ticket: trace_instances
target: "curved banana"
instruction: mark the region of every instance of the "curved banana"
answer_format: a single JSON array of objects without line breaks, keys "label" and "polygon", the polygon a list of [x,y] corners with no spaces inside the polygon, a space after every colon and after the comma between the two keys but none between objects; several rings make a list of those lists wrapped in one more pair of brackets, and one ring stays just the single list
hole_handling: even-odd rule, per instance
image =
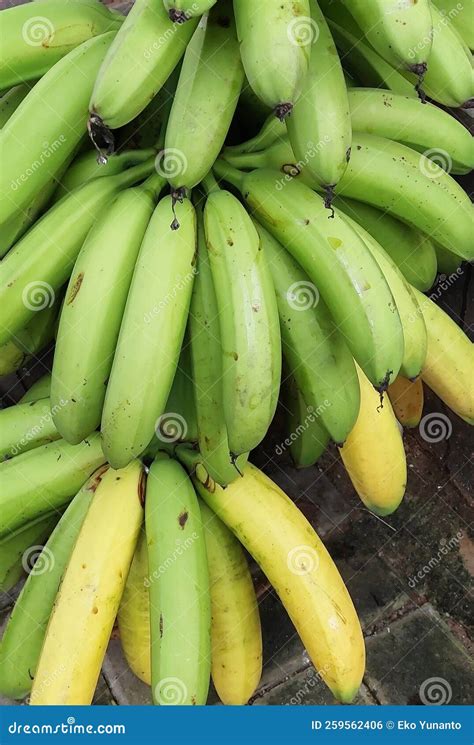
[{"label": "curved banana", "polygon": [[329,219],[322,199],[305,185],[290,177],[280,178],[279,172],[260,169],[248,174],[241,173],[226,165],[224,161],[217,161],[215,167],[217,173],[241,190],[246,202],[259,221],[292,255],[316,286],[353,355],[364,369],[372,383],[380,390],[385,390],[390,381],[396,377],[403,357],[403,332],[392,294],[378,265],[357,233],[336,213],[333,219]]},{"label": "curved banana", "polygon": [[364,671],[365,655],[364,642],[358,618],[349,594],[338,571],[329,554],[313,528],[296,506],[277,485],[250,463],[245,466],[242,476],[224,489],[213,482],[196,455],[194,483],[199,494],[217,515],[233,532],[259,564],[278,594],[322,679],[339,701],[348,703],[354,698],[360,685]]},{"label": "curved banana", "polygon": [[211,168],[221,149],[230,126],[236,108],[244,77],[232,11],[231,0],[220,0],[218,6],[200,22],[185,52],[180,75],[167,126],[162,168],[173,190],[181,192],[194,187],[203,179]]},{"label": "curved banana", "polygon": [[473,0],[463,0],[462,3],[457,0],[432,0],[433,3],[444,16],[447,17],[449,22],[462,38],[464,42],[472,52],[474,49],[474,28],[472,22],[474,15],[474,4]]},{"label": "curved banana", "polygon": [[7,375],[20,369],[33,357],[43,350],[53,339],[56,326],[58,311],[58,303],[54,301],[51,306],[39,310],[31,319],[25,327],[17,331],[6,341],[0,347],[0,376]]},{"label": "curved banana", "polygon": [[34,383],[31,386],[20,399],[18,403],[23,403],[32,402],[46,398],[48,398],[50,394],[51,377],[51,373],[46,373]]},{"label": "curved banana", "polygon": [[247,703],[257,688],[262,672],[262,638],[258,605],[252,580],[245,556],[240,544],[226,526],[205,503],[201,501],[200,507],[205,538],[209,575],[211,602],[211,655],[213,684],[222,703],[226,705],[243,705]]},{"label": "curved banana", "polygon": [[20,403],[10,407],[0,410],[0,459],[7,459],[60,438],[60,434],[54,425],[50,399],[46,398],[34,402]]},{"label": "curved banana", "polygon": [[316,0],[312,1],[311,8],[311,22],[317,30],[317,37],[312,45],[309,69],[304,80],[302,93],[295,103],[291,115],[286,120],[289,139],[295,156],[304,162],[307,170],[326,190],[328,207],[330,207],[334,188],[344,173],[350,156],[352,137],[351,119],[345,80],[338,54],[329,28]]},{"label": "curved banana", "polygon": [[317,462],[328,446],[330,439],[329,435],[323,426],[318,415],[311,406],[307,405],[299,388],[294,378],[285,374],[283,386],[283,405],[286,416],[286,428],[287,436],[282,445],[278,445],[276,451],[280,455],[288,445],[291,457],[296,468],[302,468],[312,466]]},{"label": "curved banana", "polygon": [[148,585],[149,579],[147,542],[144,527],[142,527],[120,603],[117,616],[120,639],[124,655],[131,669],[137,677],[149,686],[151,685],[150,625],[150,609]]},{"label": "curved banana", "polygon": [[361,397],[361,402],[358,420],[343,446],[339,451],[346,470],[358,495],[367,508],[381,516],[390,514],[397,509],[403,498],[406,489],[407,469],[404,447],[398,424],[387,395],[382,401],[362,371],[358,367]]},{"label": "curved banana", "polygon": [[221,346],[218,308],[205,239],[202,210],[197,209],[198,243],[196,273],[191,302],[189,320],[190,346],[192,366],[192,375],[198,432],[199,448],[205,464],[213,479],[222,485],[226,485],[239,475],[230,455],[228,438],[224,410],[224,394],[222,381],[223,359]]},{"label": "curved banana", "polygon": [[224,413],[230,450],[233,456],[248,452],[258,445],[265,436],[276,409],[281,373],[281,347],[277,306],[270,273],[257,231],[242,204],[228,191],[211,189],[204,208],[204,225],[210,266],[216,297],[222,348],[222,380]]},{"label": "curved banana", "polygon": [[422,417],[424,400],[423,384],[421,378],[411,381],[402,376],[398,376],[396,380],[388,387],[388,393],[393,410],[397,419],[403,427],[410,428],[414,428],[418,426]]},{"label": "curved banana", "polygon": [[355,131],[373,134],[397,141],[421,152],[431,158],[448,172],[464,174],[474,169],[474,141],[468,129],[456,119],[438,107],[428,103],[421,107],[415,99],[379,89],[355,88],[348,93],[352,124]]},{"label": "curved banana", "polygon": [[[61,580],[69,562],[70,556],[95,491],[108,467],[104,466],[96,471],[80,489],[62,516],[37,559],[37,573],[33,570],[30,574],[15,605],[4,633],[0,647],[0,690],[2,694],[17,699],[22,698],[31,690],[46,631]],[[36,621],[32,625],[32,617]]]},{"label": "curved banana", "polygon": [[40,13],[31,3],[5,9],[0,15],[0,34],[2,38],[2,53],[0,65],[0,90],[28,81],[40,79],[54,65],[73,49],[92,38],[110,31],[117,31],[123,21],[123,16],[110,10],[97,0],[80,0],[80,2],[63,2],[59,0],[43,0]]},{"label": "curved banana", "polygon": [[398,267],[408,282],[421,291],[429,290],[435,282],[437,271],[437,259],[435,245],[425,234],[368,204],[345,197],[338,197],[333,204],[371,234]]},{"label": "curved banana", "polygon": [[191,18],[201,16],[212,8],[215,4],[217,0],[163,0],[165,8],[166,9],[171,20],[175,23],[181,24],[186,22]]},{"label": "curved banana", "polygon": [[[434,249],[438,272],[445,275],[450,276],[452,273],[459,272],[462,264],[462,259],[458,256],[437,244],[434,244]],[[424,289],[419,287],[416,289]]]},{"label": "curved banana", "polygon": [[353,359],[344,339],[340,334],[317,288],[288,252],[265,230],[258,224],[254,223],[260,238],[260,242],[270,268],[277,300],[283,355],[289,372],[295,379],[305,401],[333,440],[338,443],[343,443],[356,421],[359,407],[359,384]]},{"label": "curved banana", "polygon": [[414,2],[394,2],[394,0],[344,0],[344,5],[354,18],[369,42],[387,61],[397,67],[408,70],[421,77],[426,72],[428,60],[431,64],[430,53],[432,44],[433,28],[431,13],[431,4],[429,0],[418,0]]},{"label": "curved banana", "polygon": [[0,501],[0,537],[39,516],[60,507],[69,501],[92,472],[105,462],[98,433],[93,435],[79,445],[71,446],[63,440],[50,443],[21,454],[14,458],[0,463],[0,482],[1,486]]},{"label": "curved banana", "polygon": [[[51,533],[58,519],[58,513],[51,513],[26,524],[0,540],[0,592],[5,593],[9,592],[21,578],[28,567],[27,558],[36,559],[36,552]],[[3,689],[3,675],[0,671],[0,693],[7,696],[10,692]],[[3,669],[2,653],[4,637],[0,646],[0,660]]]},{"label": "curved banana", "polygon": [[149,102],[161,88],[181,58],[199,19],[192,19],[186,24],[175,24],[171,21],[161,0],[137,0],[115,38],[98,73],[89,105],[90,111],[89,128],[93,141],[97,140],[100,148],[101,139],[105,134],[106,144],[110,144],[110,134],[106,129],[115,129],[128,123],[144,110]]},{"label": "curved banana", "polygon": [[135,460],[125,469],[117,472],[110,468],[102,477],[93,497],[73,549],[58,592],[46,632],[31,692],[30,705],[90,705],[92,699],[135,549],[143,516],[144,473],[142,464]]},{"label": "curved banana", "polygon": [[0,128],[3,127],[20,104],[28,94],[33,86],[33,84],[22,83],[13,87],[2,95],[0,99]]},{"label": "curved banana", "polygon": [[72,265],[76,258],[91,226],[118,192],[150,174],[153,169],[153,161],[148,161],[115,176],[101,178],[90,181],[53,206],[14,247],[0,264],[0,303],[2,307],[2,317],[0,327],[0,344],[4,343],[19,329],[26,325],[38,311],[53,305],[56,294],[70,275]]},{"label": "curved banana", "polygon": [[422,379],[450,409],[470,424],[474,424],[474,392],[472,384],[472,372],[474,368],[474,346],[460,327],[440,308],[429,298],[414,290],[426,325],[428,337],[428,344],[426,360],[422,373]]},{"label": "curved banana", "polygon": [[283,120],[291,111],[302,90],[303,82],[308,69],[312,43],[317,32],[312,23],[309,0],[299,0],[295,2],[284,0],[276,3],[272,0],[260,0],[257,9],[253,0],[234,0],[234,11],[242,61],[249,84],[260,99],[273,110],[276,116]]},{"label": "curved banana", "polygon": [[345,218],[362,239],[378,264],[392,292],[402,325],[404,341],[404,350],[402,362],[400,369],[401,374],[412,380],[417,378],[420,374],[426,358],[427,340],[426,328],[415,296],[411,288],[396,265],[372,236],[346,214]]},{"label": "curved banana", "polygon": [[123,191],[91,229],[79,253],[70,278],[61,314],[52,371],[51,398],[54,422],[62,437],[75,445],[99,426],[109,377],[128,293],[138,253],[153,212],[155,201],[165,183],[162,177],[155,173],[144,185]]},{"label": "curved banana", "polygon": [[4,225],[13,216],[26,208],[74,152],[84,134],[87,117],[87,107],[93,83],[101,63],[114,37],[113,31],[85,42],[68,54],[48,71],[34,87],[13,114],[0,132],[0,149],[2,164],[0,175],[0,225]]},{"label": "curved banana", "polygon": [[121,326],[103,409],[101,429],[105,455],[113,467],[122,467],[144,451],[151,439],[160,416],[164,413],[177,365],[186,325],[195,270],[194,261],[196,238],[196,221],[194,208],[188,199],[176,205],[176,214],[180,227],[174,231],[170,225],[173,199],[169,196],[162,199],[154,211],[144,237],[135,268]]},{"label": "curved banana", "polygon": [[182,466],[166,456],[159,456],[151,466],[147,481],[145,515],[149,569],[152,696],[155,704],[168,705],[202,705],[206,703],[210,679],[211,657],[211,641],[210,637],[211,617],[209,582],[205,541],[199,504],[191,482]]}]

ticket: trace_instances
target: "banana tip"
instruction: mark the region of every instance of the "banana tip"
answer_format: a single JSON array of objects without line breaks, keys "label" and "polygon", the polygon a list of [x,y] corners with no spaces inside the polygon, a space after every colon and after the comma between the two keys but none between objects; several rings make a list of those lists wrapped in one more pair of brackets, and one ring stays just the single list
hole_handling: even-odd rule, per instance
[{"label": "banana tip", "polygon": [[99,115],[91,111],[87,124],[89,136],[98,154],[97,157],[97,162],[102,165],[107,163],[108,156],[113,155],[115,148],[115,140],[112,132],[104,123]]},{"label": "banana tip", "polygon": [[176,9],[177,8],[173,8],[168,11],[169,17],[172,22],[178,24],[183,24],[188,20],[188,16],[185,11]]},{"label": "banana tip", "polygon": [[285,103],[280,103],[274,108],[274,112],[277,117],[282,123],[286,117],[290,114],[293,108],[293,104],[289,102],[283,102]]},{"label": "banana tip", "polygon": [[325,187],[325,195],[324,204],[326,209],[330,210],[331,214],[327,218],[335,218],[335,212],[332,204],[334,199],[335,194],[334,193],[335,185],[329,185]]}]

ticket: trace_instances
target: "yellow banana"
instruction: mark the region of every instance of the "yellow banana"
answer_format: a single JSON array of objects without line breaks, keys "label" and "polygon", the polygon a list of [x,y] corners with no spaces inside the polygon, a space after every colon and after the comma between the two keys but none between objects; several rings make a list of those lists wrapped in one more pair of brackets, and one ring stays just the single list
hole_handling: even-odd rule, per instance
[{"label": "yellow banana", "polygon": [[388,393],[395,415],[402,426],[409,428],[413,428],[418,426],[422,416],[424,399],[423,384],[421,378],[419,378],[413,382],[399,375],[395,381],[388,387]]}]

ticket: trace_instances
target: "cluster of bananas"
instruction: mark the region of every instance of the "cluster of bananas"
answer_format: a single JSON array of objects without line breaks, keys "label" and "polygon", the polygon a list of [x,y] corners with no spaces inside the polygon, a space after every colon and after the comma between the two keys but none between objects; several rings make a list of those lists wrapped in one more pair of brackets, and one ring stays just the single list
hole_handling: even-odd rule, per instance
[{"label": "cluster of bananas", "polygon": [[242,704],[251,698],[261,677],[262,643],[258,606],[242,545],[253,556],[276,589],[321,677],[339,701],[353,700],[364,673],[364,641],[354,606],[330,555],[296,505],[247,459],[269,431],[279,399],[287,419],[287,437],[276,451],[288,449],[297,467],[314,465],[333,440],[361,501],[378,515],[391,514],[401,502],[406,488],[406,461],[400,425],[417,426],[423,413],[423,380],[460,418],[474,423],[473,347],[463,332],[426,294],[441,271],[455,280],[472,257],[472,204],[451,174],[467,174],[474,166],[474,142],[462,124],[436,104],[470,107],[473,102],[471,1],[456,5],[448,0],[297,0],[137,0],[126,19],[93,0],[41,0],[1,12],[0,107],[2,166],[0,177],[0,376],[16,371],[55,339],[53,370],[34,384],[19,403],[0,411],[0,588],[10,590],[27,567],[30,571],[0,645],[0,693],[36,704],[90,704],[116,617],[125,656],[136,675],[150,685],[157,704],[205,704],[211,677],[223,703]]}]

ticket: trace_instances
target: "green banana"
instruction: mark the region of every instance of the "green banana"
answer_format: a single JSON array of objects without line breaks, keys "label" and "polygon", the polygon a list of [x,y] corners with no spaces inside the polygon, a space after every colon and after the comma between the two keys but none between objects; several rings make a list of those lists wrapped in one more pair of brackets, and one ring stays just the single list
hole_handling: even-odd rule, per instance
[{"label": "green banana", "polygon": [[437,267],[437,272],[449,275],[459,270],[462,264],[462,260],[460,257],[435,243],[434,245],[434,249]]},{"label": "green banana", "polygon": [[463,174],[474,169],[474,141],[468,129],[453,117],[438,107],[428,103],[423,107],[413,98],[378,89],[357,88],[351,90],[348,97],[351,113],[352,125],[355,131],[373,134],[397,141],[421,152],[430,157],[448,172]]},{"label": "green banana", "polygon": [[273,110],[278,118],[283,119],[289,114],[302,90],[304,78],[308,70],[311,47],[317,32],[311,19],[309,0],[281,0],[277,3],[272,0],[260,0],[257,9],[253,0],[234,0],[234,10],[242,60],[246,75],[251,87],[260,99]]},{"label": "green banana", "polygon": [[189,320],[190,346],[192,365],[192,378],[196,411],[199,447],[204,462],[213,479],[224,486],[237,477],[238,473],[230,455],[227,431],[224,413],[224,394],[222,382],[223,359],[221,345],[218,308],[205,239],[202,210],[197,209],[198,238],[197,269],[191,301]]},{"label": "green banana", "polygon": [[106,145],[112,146],[109,129],[115,129],[128,123],[144,110],[148,103],[161,88],[181,58],[199,19],[192,19],[186,24],[172,24],[161,0],[137,0],[133,6],[110,48],[98,74],[90,101],[89,129],[93,140],[99,142],[105,136]]},{"label": "green banana", "polygon": [[474,27],[472,21],[474,17],[474,4],[473,0],[463,0],[462,3],[457,0],[431,0],[441,13],[447,17],[449,22],[462,38],[471,51],[474,50]]},{"label": "green banana", "polygon": [[282,342],[282,351],[289,373],[294,377],[307,404],[336,443],[343,443],[354,425],[359,411],[359,383],[352,355],[331,316],[316,287],[287,251],[265,230],[255,222],[263,250],[270,268],[277,300]]},{"label": "green banana", "polygon": [[22,83],[13,87],[2,95],[0,99],[0,128],[4,126],[22,101],[27,96],[31,89],[33,84]]},{"label": "green banana", "polygon": [[115,33],[110,32],[85,42],[68,54],[48,71],[34,87],[13,114],[0,132],[0,145],[2,164],[0,175],[0,226],[4,224],[17,213],[24,210],[74,152],[84,133],[87,119],[87,106],[96,74]]},{"label": "green banana", "polygon": [[4,633],[0,647],[0,693],[13,698],[21,698],[30,693],[48,623],[59,586],[77,537],[95,491],[108,466],[97,469],[80,489],[62,516],[38,558],[36,567],[29,576],[15,605]]},{"label": "green banana", "polygon": [[344,173],[350,156],[352,137],[351,119],[346,86],[340,60],[329,28],[316,0],[313,0],[311,7],[311,21],[318,30],[317,37],[312,46],[309,69],[304,80],[302,93],[295,103],[291,116],[286,119],[288,134],[293,151],[298,160],[304,161],[306,170],[326,189],[328,207],[330,207],[334,188]]},{"label": "green banana", "polygon": [[285,375],[282,404],[285,415],[287,436],[282,444],[278,445],[276,449],[277,455],[281,455],[288,446],[292,460],[296,468],[312,467],[319,459],[325,451],[331,438],[321,422],[320,418],[311,405],[307,405],[300,390],[293,376]]},{"label": "green banana", "polygon": [[72,444],[77,444],[100,425],[107,384],[111,369],[121,323],[134,268],[140,247],[153,212],[155,201],[165,183],[161,176],[154,174],[144,185],[122,191],[89,232],[76,260],[69,282],[61,314],[52,371],[51,400],[54,422],[62,437]]},{"label": "green banana", "polygon": [[427,342],[427,332],[416,297],[400,271],[390,257],[370,234],[343,211],[345,219],[361,237],[379,265],[392,292],[403,328],[404,344],[404,352],[400,372],[404,376],[411,380],[416,379],[420,374],[426,358]]},{"label": "green banana", "polygon": [[49,398],[36,401],[19,404],[0,410],[0,459],[11,458],[19,454],[61,438],[53,422],[53,415]]},{"label": "green banana", "polygon": [[211,9],[215,4],[217,0],[163,0],[165,8],[166,9],[171,20],[175,23],[181,24],[194,17],[199,17]]},{"label": "green banana", "polygon": [[153,169],[153,161],[148,161],[115,176],[94,179],[80,187],[54,205],[27,233],[8,254],[0,265],[0,302],[2,306],[2,323],[0,327],[0,344],[4,343],[20,328],[28,323],[36,311],[53,304],[55,295],[70,275],[73,263],[91,226],[120,189],[129,186],[150,174]]},{"label": "green banana", "polygon": [[172,197],[165,197],[158,204],[149,223],[138,257],[125,309],[105,399],[101,427],[104,449],[108,461],[115,467],[126,465],[135,456],[143,452],[152,438],[159,417],[163,414],[172,384],[184,335],[194,276],[194,260],[196,237],[196,225],[194,208],[188,199],[176,205],[176,218],[181,226],[174,231],[169,224],[172,207]]},{"label": "green banana", "polygon": [[408,282],[421,291],[426,291],[431,288],[436,278],[437,268],[435,245],[426,235],[386,213],[381,211],[370,205],[345,197],[338,197],[335,201],[335,206],[351,217],[361,226],[371,234],[398,267]]},{"label": "green banana", "polygon": [[191,355],[190,344],[185,336],[171,390],[166,405],[164,414],[159,418],[154,439],[157,447],[155,454],[160,449],[166,449],[166,444],[182,442],[189,442],[196,443],[198,439],[198,432],[197,417],[194,396],[193,376],[191,365]]},{"label": "green banana", "polygon": [[210,678],[211,654],[210,632],[211,618],[208,572],[205,541],[199,504],[191,482],[184,469],[178,462],[162,456],[152,464],[147,481],[145,511],[146,530],[148,549],[150,610],[152,695],[154,703],[164,705],[206,704]]},{"label": "green banana", "polygon": [[241,191],[247,204],[267,230],[288,250],[314,283],[353,354],[375,387],[383,391],[399,371],[403,354],[403,332],[392,294],[378,265],[357,233],[336,213],[333,219],[328,219],[323,200],[304,184],[290,178],[286,181],[275,171],[259,169],[249,174],[244,174],[226,165],[224,161],[216,161],[215,171]]},{"label": "green banana", "polygon": [[32,384],[31,386],[20,399],[18,403],[24,403],[37,401],[49,397],[51,384],[51,373],[46,373]]},{"label": "green banana", "polygon": [[391,0],[344,0],[344,4],[364,33],[367,40],[381,56],[396,67],[413,72],[418,76],[423,76],[426,71],[432,45],[433,29],[430,0],[418,0],[414,2],[395,2]]},{"label": "green banana", "polygon": [[287,131],[287,126],[285,121],[281,121],[272,114],[267,117],[260,130],[255,136],[246,141],[236,145],[226,147],[224,153],[231,155],[245,153],[251,153],[263,150],[270,146],[278,139],[285,136]]},{"label": "green banana", "polygon": [[[0,592],[5,593],[10,591],[22,577],[29,564],[28,559],[35,559],[39,548],[48,537],[53,529],[58,519],[57,513],[52,513],[36,519],[0,540]],[[0,644],[0,662],[2,657],[1,646]],[[1,690],[1,672],[0,674],[0,692]]]},{"label": "green banana", "polygon": [[174,190],[191,189],[203,179],[211,168],[221,149],[233,118],[244,78],[230,0],[221,0],[214,10],[200,22],[186,50],[167,126],[163,159],[159,167]]},{"label": "green banana", "polygon": [[45,0],[41,5],[40,13],[31,3],[5,9],[0,15],[0,34],[2,38],[2,54],[0,68],[0,90],[27,81],[38,79],[73,49],[92,38],[110,31],[117,31],[123,21],[123,16],[110,10],[96,0],[83,0],[65,3],[60,0]]},{"label": "green banana", "polygon": [[399,94],[418,98],[416,91],[412,84],[404,78],[402,74],[387,62],[369,45],[335,21],[327,17],[328,24],[341,56],[341,60],[344,66],[348,65],[351,72],[366,86],[387,88]]},{"label": "green banana", "polygon": [[0,463],[0,480],[1,486],[0,505],[1,509],[0,528],[0,536],[4,536],[16,528],[47,512],[61,507],[69,501],[84,481],[97,468],[106,461],[102,451],[99,434],[95,433],[78,445],[73,446],[62,440],[44,445],[24,453],[12,459]]},{"label": "green banana", "polygon": [[281,347],[277,307],[270,273],[257,231],[245,209],[229,191],[211,188],[204,209],[204,226],[211,272],[216,295],[222,350],[222,370],[223,406],[230,451],[234,457],[248,452],[258,445],[265,436],[276,409],[281,375]]},{"label": "green banana", "polygon": [[0,376],[10,374],[20,369],[33,357],[43,350],[53,340],[58,310],[58,304],[54,301],[52,305],[39,310],[31,319],[27,326],[17,331],[5,342],[0,347]]},{"label": "green banana", "polygon": [[55,202],[67,195],[75,189],[91,180],[105,176],[117,175],[129,168],[147,161],[156,154],[152,147],[141,150],[126,150],[117,153],[110,157],[105,164],[97,162],[97,154],[94,149],[81,154],[75,159],[62,178],[58,179],[58,183],[53,197]]}]

